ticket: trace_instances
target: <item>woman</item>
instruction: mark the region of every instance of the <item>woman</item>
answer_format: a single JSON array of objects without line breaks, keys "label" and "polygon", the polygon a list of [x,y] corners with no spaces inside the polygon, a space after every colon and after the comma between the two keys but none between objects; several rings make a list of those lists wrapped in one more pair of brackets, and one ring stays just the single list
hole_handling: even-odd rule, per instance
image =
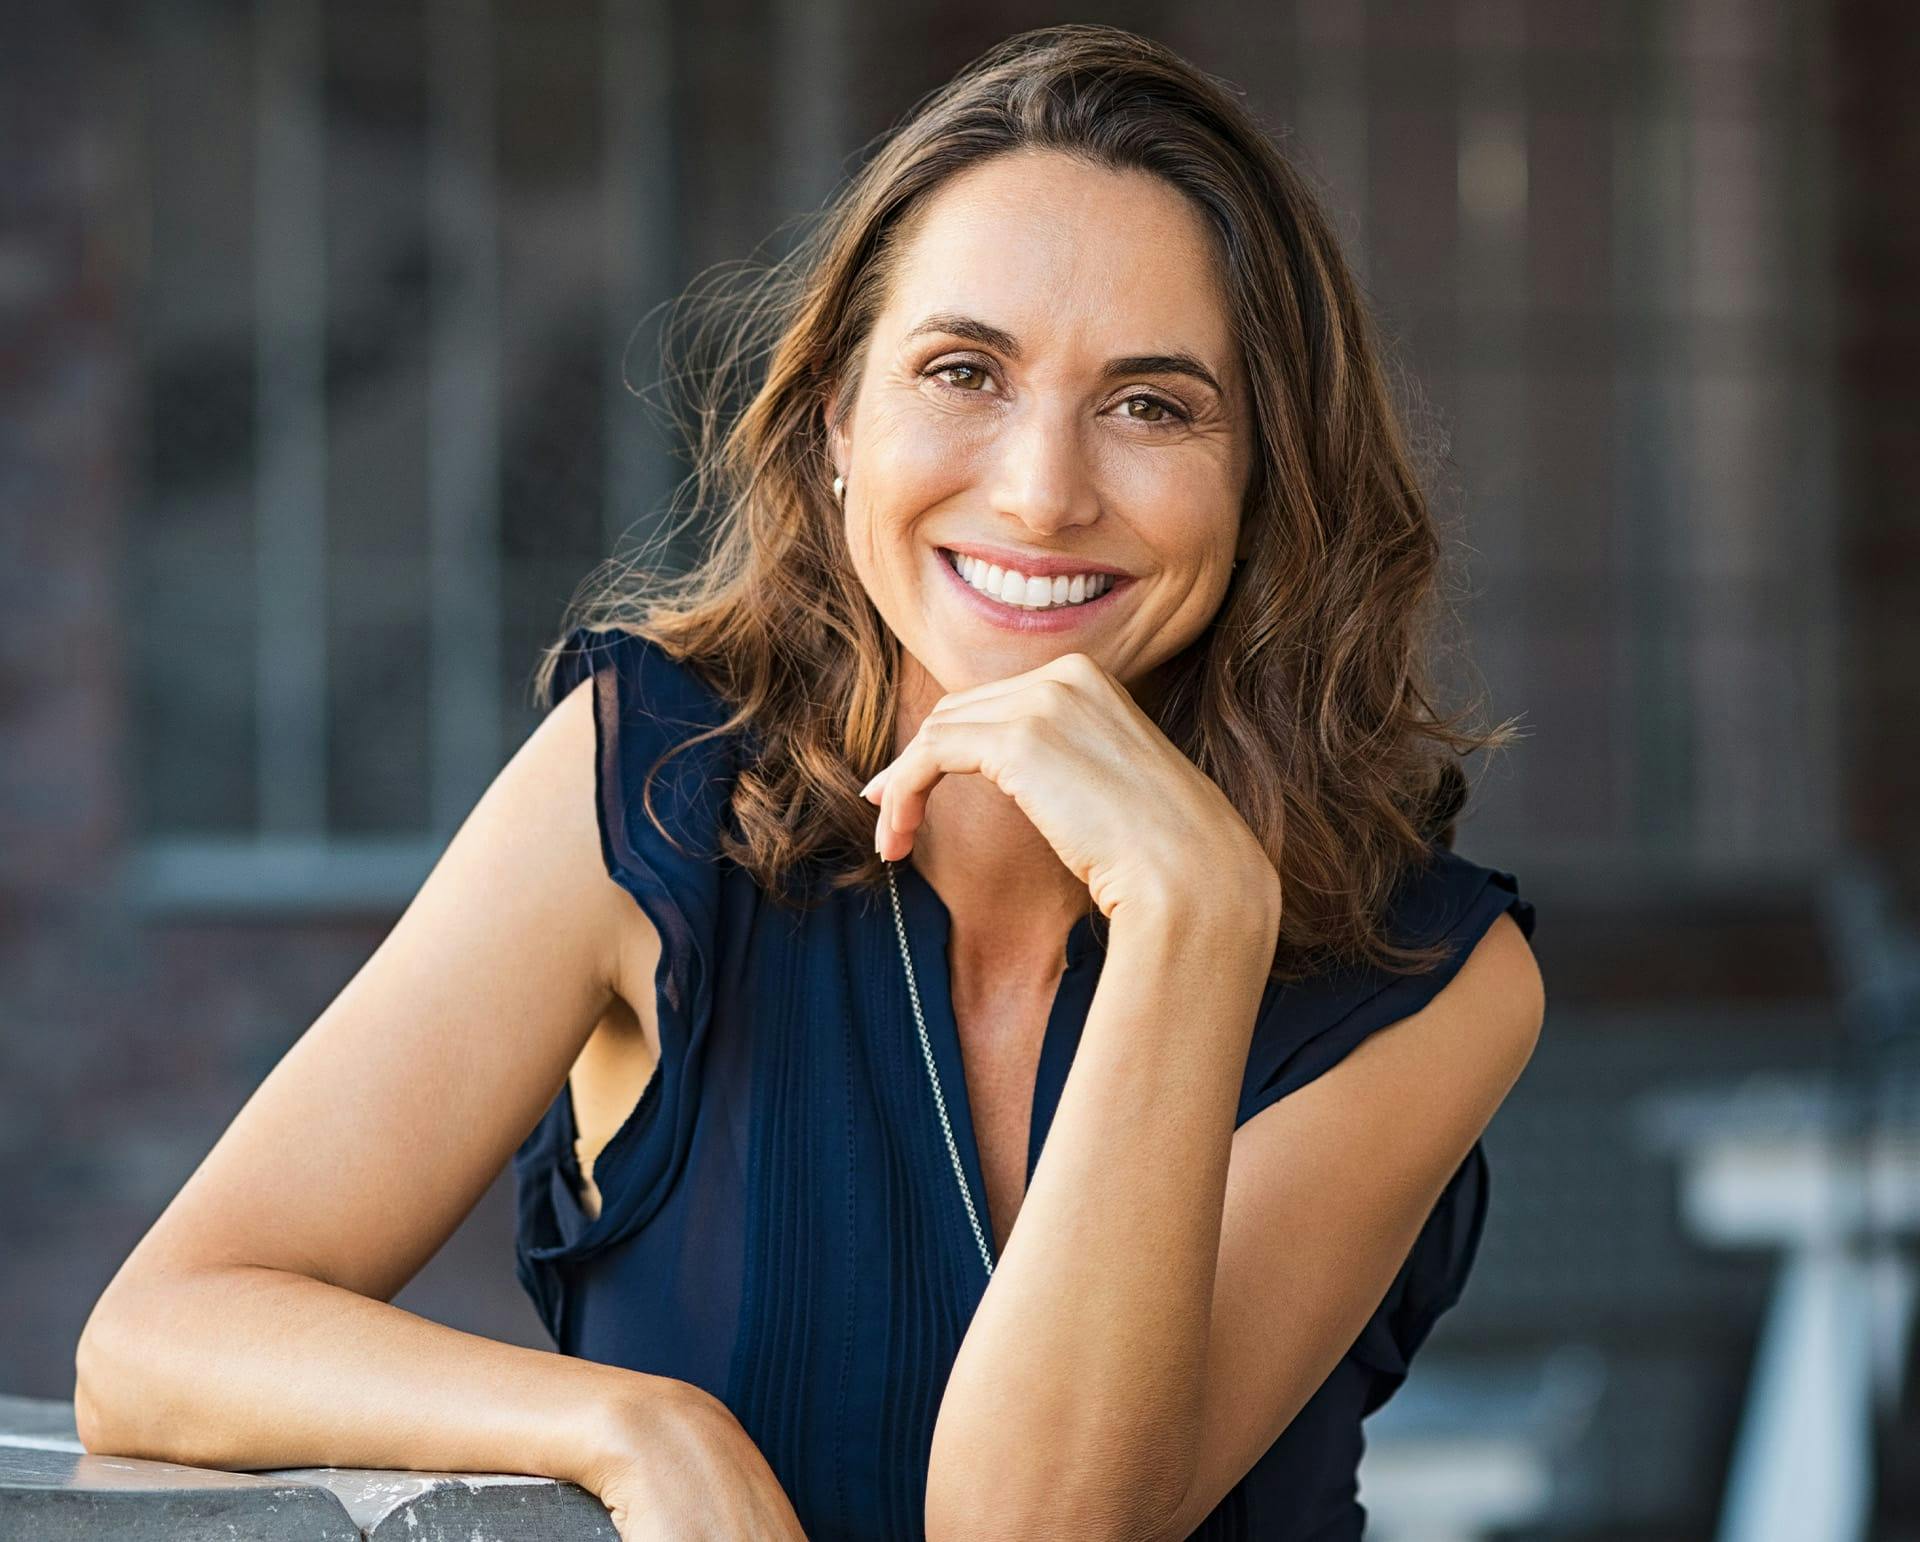
[{"label": "woman", "polygon": [[[1465,784],[1452,756],[1485,743],[1429,710],[1420,641],[1439,551],[1355,286],[1304,183],[1217,83],[1140,37],[1080,24],[1018,36],[985,56],[898,128],[797,255],[744,301],[720,363],[765,367],[739,420],[713,432],[730,371],[716,372],[701,429],[700,492],[722,521],[708,561],[674,585],[616,573],[543,667],[547,718],[487,792],[387,941],[266,1082],[102,1297],[80,1347],[76,1406],[87,1447],[240,1467],[317,1463],[549,1472],[597,1492],[625,1536],[1359,1536],[1359,1431],[1465,1282],[1488,1201],[1480,1134],[1531,1055],[1544,1005],[1515,879],[1450,851]],[[512,1155],[520,1185],[519,1271],[564,1354],[492,1344],[387,1306]]]}]

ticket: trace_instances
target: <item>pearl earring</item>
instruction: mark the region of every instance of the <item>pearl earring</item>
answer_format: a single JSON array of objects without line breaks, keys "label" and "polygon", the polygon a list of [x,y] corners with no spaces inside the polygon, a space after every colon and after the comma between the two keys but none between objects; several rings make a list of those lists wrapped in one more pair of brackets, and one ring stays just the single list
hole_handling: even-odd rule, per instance
[{"label": "pearl earring", "polygon": [[833,491],[836,501],[843,501],[845,484],[845,477],[837,474],[834,478],[832,484]]}]

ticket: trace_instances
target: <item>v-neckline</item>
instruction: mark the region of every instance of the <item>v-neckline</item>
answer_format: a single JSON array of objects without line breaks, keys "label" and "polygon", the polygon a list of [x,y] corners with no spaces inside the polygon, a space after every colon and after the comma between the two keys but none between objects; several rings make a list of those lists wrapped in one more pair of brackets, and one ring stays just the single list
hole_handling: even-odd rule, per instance
[{"label": "v-neckline", "polygon": [[[903,912],[922,1009],[955,1141],[991,1256],[997,1267],[1000,1253],[987,1200],[983,1168],[967,1084],[965,1062],[953,1003],[950,964],[952,914],[934,886],[907,857],[892,863],[902,891]],[[1023,1195],[1029,1187],[1077,1046],[1104,946],[1096,941],[1094,912],[1075,921],[1065,944],[1065,964],[1048,1011],[1036,1073],[1029,1119]],[[950,1163],[943,1163],[948,1189],[958,1207],[960,1197],[952,1191]],[[936,1119],[929,1089],[925,1089],[928,1118]],[[964,1228],[958,1241],[973,1242]]]}]

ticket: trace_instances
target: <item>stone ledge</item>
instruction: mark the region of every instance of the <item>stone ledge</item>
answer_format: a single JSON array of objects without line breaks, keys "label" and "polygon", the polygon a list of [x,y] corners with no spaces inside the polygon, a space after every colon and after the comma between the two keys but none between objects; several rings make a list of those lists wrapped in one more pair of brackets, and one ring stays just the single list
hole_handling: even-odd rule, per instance
[{"label": "stone ledge", "polygon": [[605,1506],[579,1486],[539,1476],[322,1467],[236,1473],[163,1462],[87,1453],[78,1440],[70,1402],[0,1396],[0,1537],[31,1537],[46,1542],[181,1542],[204,1537],[245,1538],[260,1542],[509,1542],[619,1542]]}]

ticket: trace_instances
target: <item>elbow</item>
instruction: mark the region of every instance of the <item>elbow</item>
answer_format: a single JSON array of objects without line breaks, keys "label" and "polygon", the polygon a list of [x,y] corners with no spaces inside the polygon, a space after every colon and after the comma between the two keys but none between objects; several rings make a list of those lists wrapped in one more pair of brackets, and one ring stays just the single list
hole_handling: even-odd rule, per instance
[{"label": "elbow", "polygon": [[929,1542],[986,1536],[1009,1539],[1074,1537],[1106,1542],[1160,1542],[1182,1512],[1199,1464],[1198,1402],[1175,1407],[1135,1392],[1103,1399],[1069,1398],[1016,1419],[1003,1406],[985,1418],[971,1416],[966,1408],[943,1405],[931,1445],[923,1519]]},{"label": "elbow", "polygon": [[114,1418],[117,1371],[107,1345],[111,1342],[112,1327],[104,1321],[101,1307],[97,1304],[76,1342],[74,1357],[75,1375],[72,1400],[77,1436],[82,1446],[89,1454],[131,1454],[116,1450],[114,1443],[117,1437]]},{"label": "elbow", "polygon": [[1040,1464],[1011,1477],[1005,1470],[963,1475],[949,1466],[930,1470],[924,1519],[927,1542],[952,1542],[984,1536],[1008,1539],[1086,1538],[1093,1542],[1161,1542],[1174,1536],[1173,1524],[1183,1505],[1186,1487],[1145,1471],[1129,1477],[1123,1468],[1109,1464],[1077,1481],[1054,1464]]},{"label": "elbow", "polygon": [[77,1370],[72,1397],[72,1402],[77,1438],[84,1451],[92,1455],[111,1454],[110,1440],[102,1406],[93,1393],[85,1369]]},{"label": "elbow", "polygon": [[78,1440],[88,1453],[175,1460],[170,1452],[156,1447],[151,1405],[161,1398],[162,1389],[154,1385],[153,1347],[156,1312],[150,1300],[123,1269],[94,1305],[76,1342],[74,1353],[73,1409]]}]

